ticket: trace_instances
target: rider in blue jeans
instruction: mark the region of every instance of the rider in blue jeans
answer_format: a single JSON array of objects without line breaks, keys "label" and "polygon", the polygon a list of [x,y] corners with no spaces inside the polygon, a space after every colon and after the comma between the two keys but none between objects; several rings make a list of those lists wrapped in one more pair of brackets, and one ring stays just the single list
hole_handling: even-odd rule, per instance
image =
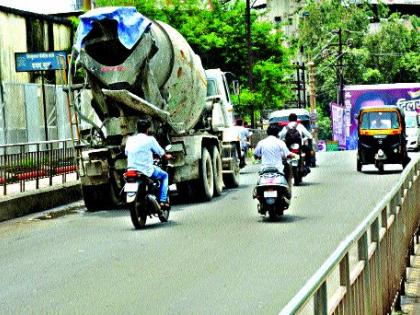
[{"label": "rider in blue jeans", "polygon": [[138,133],[128,138],[125,149],[125,153],[127,157],[127,169],[134,169],[153,179],[158,179],[160,182],[160,205],[162,209],[166,209],[170,207],[168,200],[168,173],[164,171],[153,163],[153,154],[155,154],[166,159],[172,158],[169,154],[165,154],[165,150],[160,146],[155,138],[147,134],[150,124],[149,120],[142,119],[137,121],[137,129]]}]

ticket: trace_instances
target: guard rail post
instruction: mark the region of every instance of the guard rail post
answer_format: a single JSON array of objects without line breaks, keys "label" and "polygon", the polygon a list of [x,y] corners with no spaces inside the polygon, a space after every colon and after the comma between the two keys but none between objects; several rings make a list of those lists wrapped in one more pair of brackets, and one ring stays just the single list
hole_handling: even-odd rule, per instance
[{"label": "guard rail post", "polygon": [[350,260],[349,255],[347,252],[340,262],[339,268],[340,280],[340,286],[344,287],[345,289],[345,294],[346,298],[349,302],[344,305],[344,311],[347,315],[351,312],[350,305],[354,304],[353,303],[353,298],[351,289],[350,268]]},{"label": "guard rail post", "polygon": [[369,248],[368,241],[367,233],[366,231],[358,241],[358,257],[359,261],[364,261],[364,269],[362,277],[363,277],[363,286],[364,304],[363,311],[364,309],[364,314],[369,315],[371,314],[371,302],[370,291],[371,293],[370,286],[371,288],[370,279],[370,270],[369,261],[368,246]]}]

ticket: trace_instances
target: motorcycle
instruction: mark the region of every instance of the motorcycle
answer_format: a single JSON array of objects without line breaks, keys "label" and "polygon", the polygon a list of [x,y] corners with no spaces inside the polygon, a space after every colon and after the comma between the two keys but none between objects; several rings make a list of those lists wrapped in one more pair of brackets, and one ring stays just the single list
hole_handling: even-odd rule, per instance
[{"label": "motorcycle", "polygon": [[[161,209],[159,202],[160,188],[160,184],[159,180],[151,178],[136,170],[129,169],[124,174],[125,183],[124,192],[126,195],[126,203],[128,206],[130,211],[131,221],[136,229],[141,229],[145,227],[148,215],[150,217],[157,216],[161,222],[167,222],[169,217],[170,209]],[[154,164],[158,164],[157,159]]]},{"label": "motorcycle", "polygon": [[300,159],[295,159],[291,161],[292,173],[293,173],[294,183],[295,186],[299,185],[302,181],[303,180],[301,179],[309,173],[308,168],[310,167],[305,165],[305,156],[306,154],[301,150],[301,146],[297,143],[293,143],[289,148],[291,152],[298,155]]},{"label": "motorcycle", "polygon": [[281,172],[275,167],[264,167],[259,173],[259,178],[256,186],[253,192],[253,198],[258,200],[258,211],[262,216],[268,213],[270,220],[278,220],[283,214],[283,212],[289,208],[291,197],[291,189],[283,172]]}]

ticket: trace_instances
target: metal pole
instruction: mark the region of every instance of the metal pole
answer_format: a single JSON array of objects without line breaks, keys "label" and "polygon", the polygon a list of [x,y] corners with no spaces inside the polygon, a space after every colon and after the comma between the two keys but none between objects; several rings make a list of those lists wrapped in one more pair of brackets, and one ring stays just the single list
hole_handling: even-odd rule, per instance
[{"label": "metal pole", "polygon": [[299,62],[297,62],[296,65],[296,73],[297,81],[296,79],[297,89],[297,98],[298,108],[301,108],[301,101],[300,84],[301,84],[300,79],[300,75]]},{"label": "metal pole", "polygon": [[306,63],[302,62],[302,83],[303,101],[303,107],[305,108],[307,107],[306,92],[306,87],[305,68],[305,64]]},{"label": "metal pole", "polygon": [[[70,97],[70,92],[71,94],[70,88],[66,94],[66,104],[68,119],[70,130],[70,134],[73,146],[74,146],[74,136],[72,118],[71,106]],[[62,71],[63,77],[63,86],[68,86],[67,75],[66,71],[67,67],[66,63],[66,59],[64,57],[64,62]]]},{"label": "metal pole", "polygon": [[42,89],[43,110],[44,118],[44,123],[45,137],[45,141],[48,141],[48,121],[47,114],[46,101],[45,92],[44,75],[44,71],[41,71]]},{"label": "metal pole", "polygon": [[[308,62],[309,82],[309,88],[310,102],[310,106],[311,114],[316,112],[316,99],[315,82],[316,80],[315,75],[316,77],[315,68],[315,64],[311,61]],[[315,151],[317,151],[318,145],[318,128],[316,125],[313,129],[313,146]]]},{"label": "metal pole", "polygon": [[90,10],[91,8],[91,0],[83,0],[83,10],[86,11]]},{"label": "metal pole", "polygon": [[343,72],[344,68],[343,63],[343,49],[342,44],[343,46],[342,39],[342,30],[343,29],[339,28],[338,33],[338,63],[339,61],[338,69],[338,93],[339,91],[338,100],[338,104],[342,107],[344,107],[344,85]]},{"label": "metal pole", "polygon": [[[248,85],[251,92],[255,91],[254,90],[253,75],[252,71],[253,69],[252,43],[251,42],[251,16],[250,11],[251,7],[250,4],[250,0],[246,0],[246,10],[245,14],[246,30],[247,43],[248,61]],[[251,126],[255,129],[254,104],[250,104],[251,120]]]}]

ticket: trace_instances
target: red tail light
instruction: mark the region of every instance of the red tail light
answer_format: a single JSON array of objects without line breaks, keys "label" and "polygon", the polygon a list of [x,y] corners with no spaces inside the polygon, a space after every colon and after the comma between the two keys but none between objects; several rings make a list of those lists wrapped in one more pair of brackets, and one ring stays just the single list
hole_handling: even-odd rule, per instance
[{"label": "red tail light", "polygon": [[291,152],[297,154],[299,153],[299,149],[291,149]]},{"label": "red tail light", "polygon": [[134,170],[128,170],[124,173],[124,177],[128,178],[133,177],[137,177],[138,175],[138,171]]}]

